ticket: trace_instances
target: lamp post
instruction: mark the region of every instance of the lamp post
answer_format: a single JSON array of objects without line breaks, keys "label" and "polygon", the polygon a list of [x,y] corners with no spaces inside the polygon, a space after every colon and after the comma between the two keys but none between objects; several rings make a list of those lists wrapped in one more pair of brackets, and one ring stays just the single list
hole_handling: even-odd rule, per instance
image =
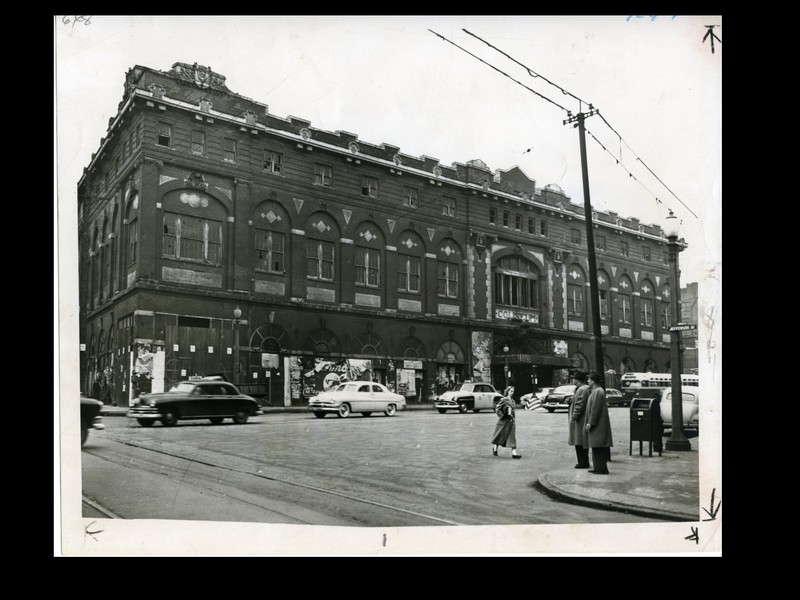
[{"label": "lamp post", "polygon": [[240,350],[239,329],[242,313],[241,308],[237,305],[233,312],[234,318],[234,369],[233,376],[235,385],[239,385],[240,363],[239,365],[240,357]]},{"label": "lamp post", "polygon": [[[681,388],[681,377],[682,371],[680,346],[681,342],[681,331],[676,327],[670,329],[671,359],[671,381],[672,399],[671,403],[672,421],[671,434],[669,439],[666,443],[666,450],[683,451],[691,450],[691,445],[683,430],[683,412]],[[681,248],[678,242],[679,223],[671,209],[665,222],[664,233],[668,240],[669,261],[671,269],[670,277],[674,287],[672,297],[671,322],[674,327],[680,322],[680,305],[679,254]]]},{"label": "lamp post", "polygon": [[503,348],[504,353],[505,357],[505,371],[504,376],[505,374],[504,380],[505,388],[507,388],[509,384],[509,366],[508,359],[509,347],[506,343]]}]

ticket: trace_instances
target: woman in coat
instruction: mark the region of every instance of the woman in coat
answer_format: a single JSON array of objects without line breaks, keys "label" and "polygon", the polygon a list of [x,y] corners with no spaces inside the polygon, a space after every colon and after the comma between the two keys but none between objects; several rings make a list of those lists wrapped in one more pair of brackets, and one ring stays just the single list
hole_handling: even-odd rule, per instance
[{"label": "woman in coat", "polygon": [[574,446],[577,459],[576,469],[590,469],[589,458],[588,434],[585,428],[586,420],[586,406],[590,391],[587,381],[587,375],[582,371],[576,371],[573,377],[576,384],[576,389],[569,407],[568,415],[569,423],[569,433],[568,444]]},{"label": "woman in coat", "polygon": [[491,441],[493,445],[493,455],[498,456],[498,446],[509,447],[512,449],[512,458],[517,459],[521,458],[516,449],[515,423],[514,404],[512,400],[506,396],[501,399],[496,406],[495,411],[499,418],[496,425]]},{"label": "woman in coat", "polygon": [[601,375],[593,371],[589,377],[591,391],[587,403],[585,428],[588,434],[588,444],[592,451],[592,461],[594,468],[590,473],[599,474],[609,474],[607,464],[610,459],[610,449],[613,445],[612,435],[605,391],[600,385]]}]

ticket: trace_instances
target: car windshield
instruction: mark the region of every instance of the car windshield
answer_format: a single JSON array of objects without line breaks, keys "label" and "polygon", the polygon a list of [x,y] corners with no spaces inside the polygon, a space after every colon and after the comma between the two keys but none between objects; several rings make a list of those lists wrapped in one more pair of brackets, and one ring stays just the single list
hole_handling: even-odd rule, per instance
[{"label": "car windshield", "polygon": [[194,388],[196,384],[190,383],[183,382],[185,383],[179,383],[172,387],[169,391],[169,393],[190,393]]},{"label": "car windshield", "polygon": [[355,389],[356,385],[351,383],[344,383],[346,384],[342,384],[335,388],[335,391],[339,392],[349,390],[349,391],[353,391]]},{"label": "car windshield", "polygon": [[553,391],[553,393],[571,393],[575,391],[576,387],[577,386],[571,385],[565,385],[557,387]]},{"label": "car windshield", "polygon": [[468,383],[457,383],[452,389],[451,387],[451,391],[472,391],[472,385],[474,384]]}]

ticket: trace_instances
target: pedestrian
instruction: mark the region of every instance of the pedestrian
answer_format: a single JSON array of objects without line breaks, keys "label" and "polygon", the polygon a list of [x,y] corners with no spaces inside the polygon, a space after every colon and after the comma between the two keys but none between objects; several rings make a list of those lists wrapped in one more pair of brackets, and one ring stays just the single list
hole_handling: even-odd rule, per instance
[{"label": "pedestrian", "polygon": [[512,458],[517,459],[521,458],[521,455],[517,453],[516,446],[515,415],[513,401],[507,396],[502,398],[495,407],[495,411],[499,418],[496,425],[491,441],[494,456],[498,456],[498,452],[499,446],[508,447],[512,448]]},{"label": "pedestrian", "polygon": [[574,446],[577,459],[576,469],[590,469],[589,456],[588,433],[585,428],[586,420],[586,407],[590,391],[585,372],[579,370],[574,373],[573,380],[577,386],[568,410],[568,421],[569,433],[568,444]]},{"label": "pedestrian", "polygon": [[605,390],[600,384],[602,380],[602,374],[593,371],[589,376],[591,391],[587,402],[585,430],[588,434],[588,445],[591,449],[593,468],[589,473],[605,475],[609,473],[607,464],[610,459],[610,449],[613,445],[612,434]]},{"label": "pedestrian", "polygon": [[97,400],[101,400],[102,396],[101,376],[97,375],[94,382],[92,386],[92,393],[91,397]]},{"label": "pedestrian", "polygon": [[513,385],[510,385],[505,388],[504,392],[504,396],[508,398],[512,401],[512,405],[514,403],[514,399],[515,389]]}]

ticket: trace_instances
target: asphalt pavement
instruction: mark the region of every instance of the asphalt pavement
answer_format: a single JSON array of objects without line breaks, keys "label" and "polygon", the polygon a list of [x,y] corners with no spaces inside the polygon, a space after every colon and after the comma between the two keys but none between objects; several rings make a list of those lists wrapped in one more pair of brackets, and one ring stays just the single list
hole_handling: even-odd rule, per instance
[{"label": "asphalt pavement", "polygon": [[[565,468],[540,474],[537,482],[548,495],[573,503],[667,520],[684,521],[695,521],[699,519],[699,466],[698,443],[696,437],[692,442],[692,449],[688,451],[662,451],[661,456],[654,450],[651,457],[648,443],[644,442],[640,456],[638,442],[634,442],[630,455],[627,435],[623,444],[613,447],[608,475],[595,475],[584,469],[575,469],[572,464]],[[265,414],[282,413],[305,413],[309,410],[303,406],[283,407],[262,407]],[[105,417],[125,416],[128,411],[127,407],[104,406],[102,412]],[[408,404],[407,410],[434,410],[432,404]]]}]

